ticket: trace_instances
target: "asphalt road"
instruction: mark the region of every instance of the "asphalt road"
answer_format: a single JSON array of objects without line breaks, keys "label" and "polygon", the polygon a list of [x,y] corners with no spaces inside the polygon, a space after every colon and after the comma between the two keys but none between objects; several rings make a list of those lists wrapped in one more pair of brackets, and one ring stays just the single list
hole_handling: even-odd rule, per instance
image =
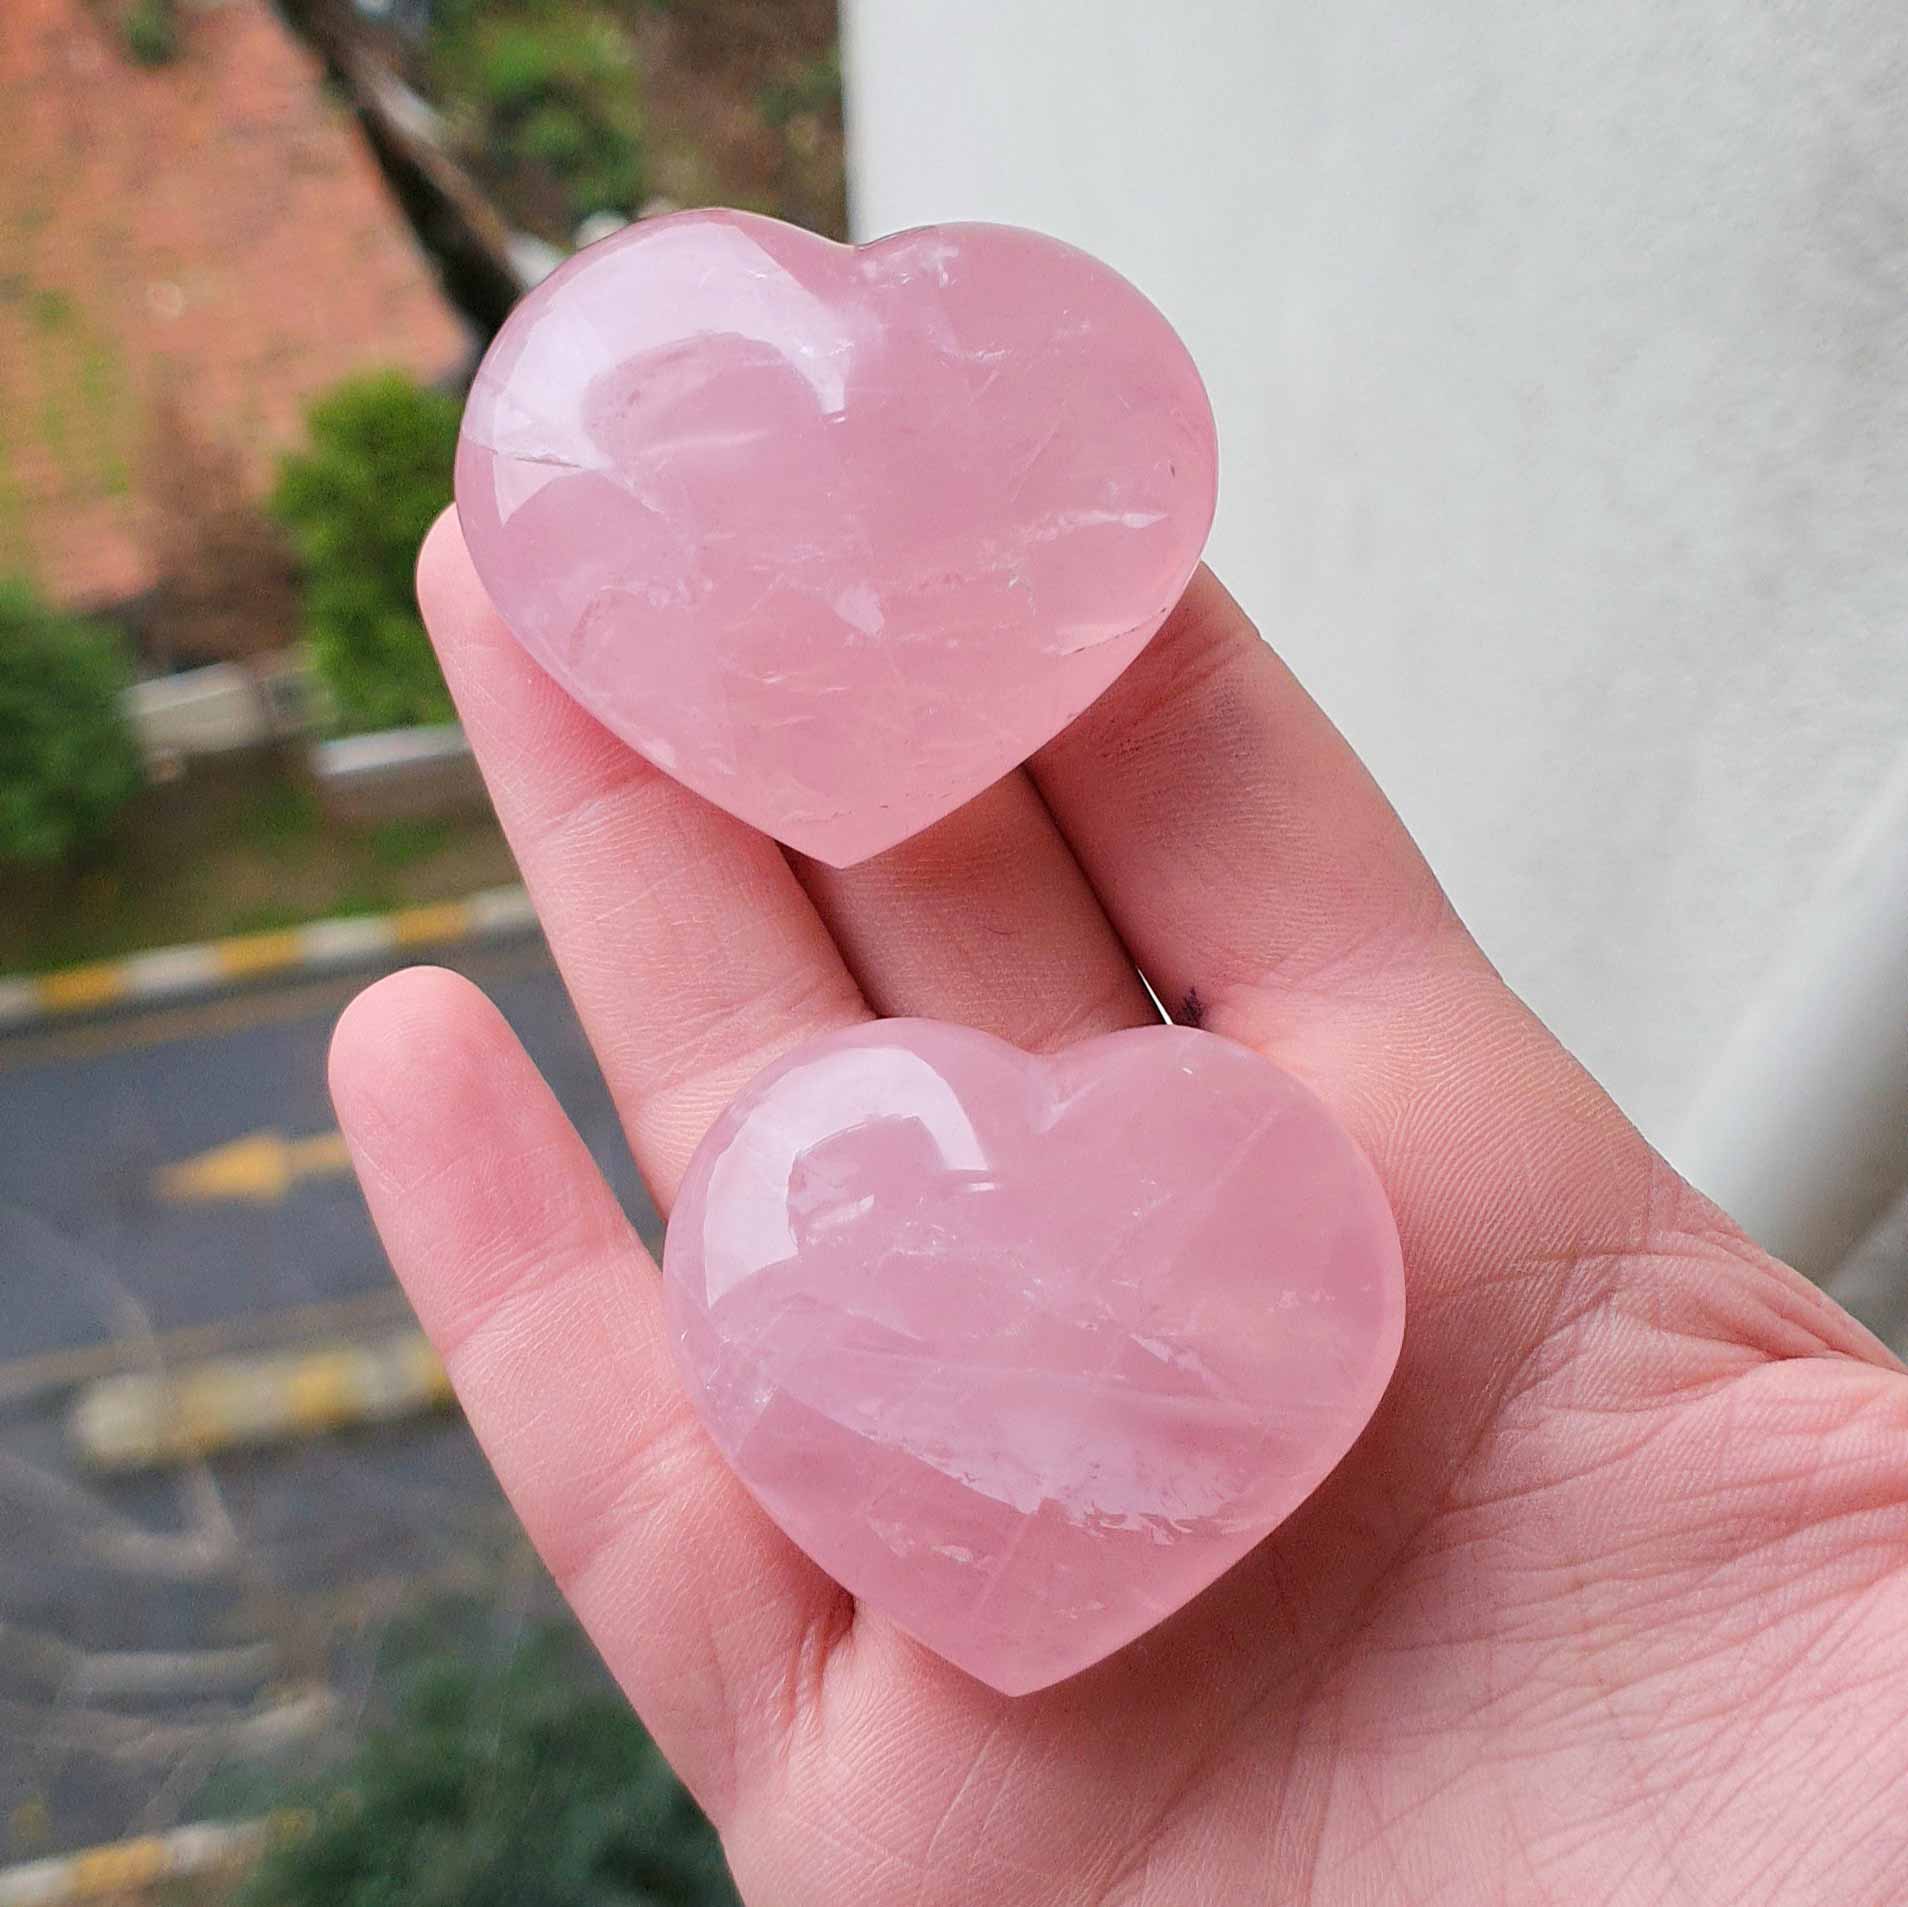
[{"label": "asphalt road", "polygon": [[[525,1594],[513,1526],[468,1433],[454,1416],[312,1440],[269,1453],[235,1454],[178,1474],[100,1481],[75,1464],[62,1426],[70,1395],[54,1388],[8,1402],[4,1371],[49,1352],[264,1315],[390,1289],[392,1280],[352,1179],[332,1168],[250,1196],[167,1197],[161,1174],[239,1140],[313,1140],[336,1129],[322,1077],[329,1026],[362,977],[299,984],[0,1039],[0,1862],[168,1825],[203,1808],[205,1781],[278,1755],[299,1762],[349,1724],[376,1669],[379,1626],[420,1584],[489,1590],[502,1572]],[[456,963],[487,989],[517,1028],[652,1245],[661,1226],[635,1179],[605,1090],[560,985],[538,943],[474,952]]]}]

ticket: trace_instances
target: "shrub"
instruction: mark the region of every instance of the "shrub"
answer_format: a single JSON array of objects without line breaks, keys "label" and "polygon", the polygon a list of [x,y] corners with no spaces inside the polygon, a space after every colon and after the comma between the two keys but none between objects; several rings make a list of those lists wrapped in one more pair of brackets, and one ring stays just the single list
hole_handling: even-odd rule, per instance
[{"label": "shrub", "polygon": [[809,114],[838,120],[842,109],[842,74],[838,49],[832,49],[786,72],[761,89],[757,106],[766,124],[784,131],[792,121]]},{"label": "shrub", "polygon": [[43,866],[67,859],[100,838],[143,779],[139,750],[120,703],[131,674],[122,646],[113,631],[53,612],[23,584],[0,581],[0,863]]},{"label": "shrub", "polygon": [[135,0],[124,19],[123,32],[127,51],[138,64],[150,67],[166,65],[178,54],[178,28],[172,0]]},{"label": "shrub", "polygon": [[454,400],[394,372],[349,379],[318,400],[308,413],[308,448],[285,459],[271,508],[290,533],[302,563],[305,628],[315,667],[334,695],[343,727],[358,730],[451,720],[451,705],[414,600],[414,564],[425,532],[449,499],[459,411]]},{"label": "shrub", "polygon": [[240,1895],[241,1907],[565,1907],[734,1907],[734,1896],[714,1833],[568,1624],[537,1628],[504,1665],[482,1661],[483,1648],[429,1658],[405,1676],[393,1715],[307,1800],[313,1831],[269,1854]]},{"label": "shrub", "polygon": [[571,226],[597,211],[630,213],[646,193],[639,74],[628,38],[612,19],[562,14],[536,0],[488,9],[449,8],[440,16],[437,63],[447,90],[469,96],[474,113],[466,142],[473,161],[555,203],[554,210]]}]

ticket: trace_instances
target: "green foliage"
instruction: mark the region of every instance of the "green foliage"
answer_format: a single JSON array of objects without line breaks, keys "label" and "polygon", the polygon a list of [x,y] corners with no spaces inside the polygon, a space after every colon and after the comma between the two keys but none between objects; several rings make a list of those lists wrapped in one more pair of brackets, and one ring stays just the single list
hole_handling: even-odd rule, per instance
[{"label": "green foliage", "polygon": [[37,398],[35,421],[39,443],[52,454],[64,477],[76,485],[110,495],[124,494],[129,486],[127,459],[130,416],[124,367],[112,336],[63,290],[38,287],[23,300],[31,334],[24,341],[22,367]]},{"label": "green foliage", "polygon": [[266,788],[245,810],[242,827],[248,843],[282,861],[314,841],[323,830],[324,818],[316,793],[308,783],[288,776]]},{"label": "green foliage", "polygon": [[761,90],[757,105],[766,124],[778,129],[786,129],[792,121],[806,114],[838,119],[842,106],[842,75],[838,48],[831,49],[782,75]]},{"label": "green foliage", "polygon": [[134,0],[124,19],[123,33],[127,51],[137,63],[151,68],[172,62],[179,52],[178,25],[172,0]]},{"label": "green foliage", "polygon": [[455,401],[393,372],[350,379],[323,396],[308,413],[309,448],[285,459],[271,508],[293,538],[303,569],[305,626],[316,669],[335,697],[344,728],[358,730],[451,720],[452,707],[415,604],[413,568],[423,536],[448,501],[459,412]]},{"label": "green foliage", "polygon": [[472,120],[467,143],[478,164],[532,190],[541,182],[556,191],[562,219],[573,225],[596,211],[632,212],[646,192],[639,74],[627,36],[612,19],[552,7],[547,0],[513,0],[506,5],[448,7],[438,21],[437,62],[446,91],[466,98]]},{"label": "green foliage", "polygon": [[123,650],[113,631],[56,613],[23,584],[0,581],[0,862],[18,866],[49,865],[68,859],[100,838],[144,778],[138,746],[122,710],[120,696],[132,678]]},{"label": "green foliage", "polygon": [[394,1713],[308,1801],[313,1831],[271,1853],[240,1894],[240,1907],[600,1907],[732,1907],[736,1900],[714,1834],[571,1627],[552,1625],[534,1632],[501,1666],[484,1662],[482,1645],[428,1658],[405,1675]]},{"label": "green foliage", "polygon": [[452,829],[447,822],[423,819],[395,818],[378,824],[370,833],[367,846],[370,858],[375,868],[388,872],[397,872],[431,860],[444,851],[451,841]]},{"label": "green foliage", "polygon": [[567,91],[571,80],[587,86],[593,76],[595,46],[574,27],[553,22],[541,25],[504,19],[491,23],[477,38],[478,80],[488,104],[500,113],[526,112]]},{"label": "green foliage", "polygon": [[40,290],[34,292],[28,302],[29,314],[36,331],[48,334],[57,334],[70,330],[76,321],[76,310],[72,300],[66,293],[58,290]]}]

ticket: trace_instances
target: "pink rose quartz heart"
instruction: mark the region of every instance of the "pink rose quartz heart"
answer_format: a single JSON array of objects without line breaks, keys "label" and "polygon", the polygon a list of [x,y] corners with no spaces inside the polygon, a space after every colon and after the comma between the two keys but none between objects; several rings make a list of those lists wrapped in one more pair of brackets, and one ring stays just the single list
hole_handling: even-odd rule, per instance
[{"label": "pink rose quartz heart", "polygon": [[908,837],[980,792],[1057,733],[1134,660],[1195,569],[1215,509],[1216,451],[1210,407],[1191,359],[1162,315],[1114,271],[1063,243],[1016,228],[964,223],[908,231],[856,250],[763,217],[711,210],[640,223],[576,256],[518,305],[482,364],[467,405],[455,469],[458,510],[472,559],[495,607],[533,656],[595,716],[672,776],[749,823],[824,861],[846,866]]},{"label": "pink rose quartz heart", "polygon": [[694,1402],[726,1459],[780,1527],[845,1588],[948,1659],[1003,1693],[1031,1692],[1090,1666],[1184,1605],[1288,1517],[1340,1461],[1374,1412],[1399,1353],[1405,1304],[1397,1236],[1375,1171],[1310,1091],[1247,1049],[1190,1029],[1163,1026],[1092,1039],[1054,1058],[1032,1057],[975,1030],[899,1019],[826,1036],[777,1061],[736,1099],[695,1155],[668,1232],[665,1259],[669,1331]]}]

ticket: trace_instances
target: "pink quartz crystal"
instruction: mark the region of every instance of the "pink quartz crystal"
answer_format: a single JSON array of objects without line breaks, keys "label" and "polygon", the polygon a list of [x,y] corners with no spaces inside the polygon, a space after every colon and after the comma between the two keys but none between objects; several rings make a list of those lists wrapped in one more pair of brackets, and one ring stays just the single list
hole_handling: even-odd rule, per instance
[{"label": "pink quartz crystal", "polygon": [[942,1655],[1005,1694],[1035,1690],[1087,1667],[1180,1608],[1286,1518],[1341,1460],[1374,1411],[1398,1357],[1405,1306],[1397,1236],[1375,1171],[1308,1089],[1245,1048],[1191,1029],[1161,1026],[1092,1039],[1055,1058],[1034,1058],[977,1031],[900,1019],[823,1037],[776,1062],[738,1097],[700,1147],[681,1189],[665,1251],[668,1324],[690,1392],[717,1445],[769,1514],[834,1579]]},{"label": "pink quartz crystal", "polygon": [[1211,411],[1191,358],[1158,310],[1110,268],[1056,240],[1009,227],[962,223],[908,231],[856,250],[760,216],[713,210],[642,222],[576,256],[519,305],[481,365],[466,410],[455,472],[458,510],[472,558],[496,608],[531,653],[595,716],[672,776],[751,824],[824,861],[846,866],[906,838],[978,793],[1059,731],[1135,658],[1190,579],[1215,511],[1216,452]]}]

